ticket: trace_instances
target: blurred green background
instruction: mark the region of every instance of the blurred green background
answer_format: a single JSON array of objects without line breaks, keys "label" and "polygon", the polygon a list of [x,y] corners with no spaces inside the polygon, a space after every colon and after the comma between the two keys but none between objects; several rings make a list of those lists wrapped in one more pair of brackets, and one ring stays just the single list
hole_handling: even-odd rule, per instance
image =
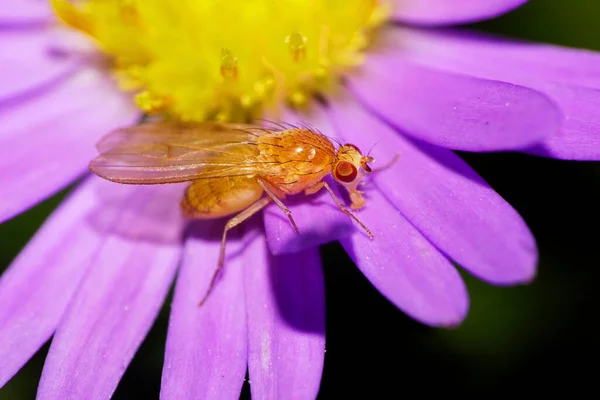
[{"label": "blurred green background", "polygon": [[[485,395],[491,393],[537,393],[551,389],[580,390],[595,390],[594,355],[597,341],[594,321],[597,315],[600,256],[598,249],[598,228],[600,224],[600,164],[557,161],[515,154],[462,154],[467,161],[506,199],[522,214],[537,238],[541,256],[538,277],[532,285],[509,288],[491,287],[464,274],[471,296],[471,311],[465,323],[457,329],[445,330],[427,328],[409,319],[379,295],[352,264],[337,244],[322,247],[327,289],[327,347],[321,397],[399,397],[417,390],[429,394]],[[532,0],[529,4],[503,17],[474,26],[474,28],[537,41],[600,50],[600,0]],[[168,316],[168,300],[154,327],[126,373],[115,395],[115,399],[152,399],[158,396]],[[63,193],[0,226],[0,271],[5,268],[61,200]],[[0,399],[34,399],[47,345],[0,392]],[[249,397],[246,386],[242,397]]]}]

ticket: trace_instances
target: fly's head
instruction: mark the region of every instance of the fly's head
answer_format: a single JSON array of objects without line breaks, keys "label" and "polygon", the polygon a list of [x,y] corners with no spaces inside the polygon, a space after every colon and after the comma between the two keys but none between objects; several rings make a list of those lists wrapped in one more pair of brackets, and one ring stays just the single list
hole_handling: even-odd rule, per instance
[{"label": "fly's head", "polygon": [[363,155],[356,145],[346,144],[339,148],[337,154],[336,161],[333,167],[332,174],[335,180],[345,187],[349,194],[351,202],[351,208],[356,210],[362,208],[365,204],[365,199],[362,191],[357,189],[364,175],[371,172],[371,168],[368,164],[374,161],[374,158],[368,155]]}]

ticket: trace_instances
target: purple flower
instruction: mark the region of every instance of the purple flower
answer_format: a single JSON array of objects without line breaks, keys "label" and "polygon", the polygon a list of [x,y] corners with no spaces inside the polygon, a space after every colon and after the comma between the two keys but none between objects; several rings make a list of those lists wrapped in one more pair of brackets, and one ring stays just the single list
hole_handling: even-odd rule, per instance
[{"label": "purple flower", "polygon": [[[178,274],[167,341],[161,393],[163,398],[238,397],[248,367],[253,398],[315,398],[319,386],[325,350],[324,286],[317,245],[338,239],[361,271],[384,296],[416,320],[432,326],[456,326],[466,316],[469,296],[451,260],[485,281],[502,286],[532,281],[538,255],[534,238],[519,214],[452,151],[518,151],[560,159],[597,160],[600,154],[600,121],[594,106],[600,101],[600,56],[590,52],[513,41],[433,27],[475,21],[495,16],[523,4],[525,0],[399,0],[392,17],[404,25],[386,25],[378,48],[370,52],[359,70],[343,70],[345,85],[309,114],[285,114],[288,123],[299,119],[365,150],[377,142],[373,154],[381,165],[400,153],[398,162],[373,176],[366,190],[367,206],[357,214],[376,235],[372,242],[326,196],[286,200],[303,234],[295,234],[278,208],[267,208],[263,223],[249,222],[229,238],[227,265],[209,300],[200,310],[197,306],[216,264],[222,225],[217,222],[192,223],[188,230],[177,209],[183,186],[138,187],[117,185],[86,174],[88,161],[95,156],[94,144],[109,130],[136,122],[141,114],[128,95],[116,90],[112,78],[85,57],[57,47],[57,38],[51,28],[52,12],[44,2],[22,0],[0,10],[0,222],[14,216],[82,177],[80,184],[46,222],[0,280],[0,386],[8,380],[54,334],[38,393],[39,398],[106,398],[111,395],[158,312],[173,281]],[[225,51],[222,66],[234,68],[236,60]]]}]

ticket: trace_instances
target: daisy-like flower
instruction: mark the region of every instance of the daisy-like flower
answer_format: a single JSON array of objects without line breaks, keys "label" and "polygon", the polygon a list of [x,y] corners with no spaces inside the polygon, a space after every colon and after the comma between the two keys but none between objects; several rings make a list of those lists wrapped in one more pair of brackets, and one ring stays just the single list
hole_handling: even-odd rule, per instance
[{"label": "daisy-like flower", "polygon": [[[500,285],[529,282],[535,275],[537,253],[534,238],[518,213],[452,151],[517,151],[563,159],[596,160],[600,155],[600,123],[595,108],[600,98],[600,56],[589,52],[513,41],[439,27],[493,17],[521,5],[526,0],[260,1],[54,0],[54,11],[41,0],[16,0],[0,11],[0,220],[11,218],[81,177],[82,181],[46,222],[0,280],[0,385],[4,384],[54,334],[38,391],[39,399],[109,398],[149,329],[177,273],[160,395],[165,399],[238,397],[248,368],[253,398],[315,398],[319,387],[325,348],[324,284],[316,245],[338,239],[361,271],[380,292],[412,318],[432,326],[452,326],[461,323],[468,310],[467,291],[451,260],[485,281]],[[297,236],[278,209],[266,209],[263,224],[253,221],[231,236],[225,270],[205,306],[197,308],[216,265],[222,223],[204,222],[186,228],[178,209],[182,185],[139,187],[113,184],[87,174],[87,163],[96,155],[94,145],[107,131],[134,123],[145,113],[186,120],[243,120],[271,114],[291,123],[298,119],[365,150],[377,143],[372,155],[382,164],[400,154],[399,161],[373,176],[365,191],[367,206],[357,214],[376,236],[372,241],[325,197],[286,200],[302,233]]]}]

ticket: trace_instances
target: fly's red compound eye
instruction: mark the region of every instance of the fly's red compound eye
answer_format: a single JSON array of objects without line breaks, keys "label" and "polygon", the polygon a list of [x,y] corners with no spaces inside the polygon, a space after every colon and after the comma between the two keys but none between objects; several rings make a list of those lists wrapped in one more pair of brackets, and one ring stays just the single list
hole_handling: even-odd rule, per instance
[{"label": "fly's red compound eye", "polygon": [[337,164],[334,172],[335,178],[341,182],[345,183],[349,183],[353,182],[356,178],[358,174],[357,168],[351,163],[346,161],[342,161]]}]

